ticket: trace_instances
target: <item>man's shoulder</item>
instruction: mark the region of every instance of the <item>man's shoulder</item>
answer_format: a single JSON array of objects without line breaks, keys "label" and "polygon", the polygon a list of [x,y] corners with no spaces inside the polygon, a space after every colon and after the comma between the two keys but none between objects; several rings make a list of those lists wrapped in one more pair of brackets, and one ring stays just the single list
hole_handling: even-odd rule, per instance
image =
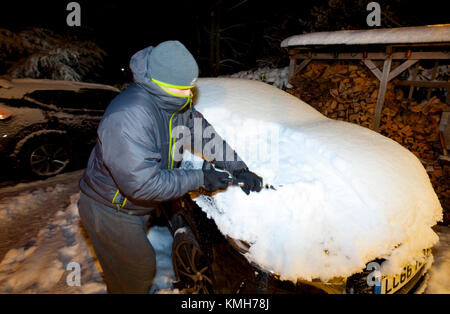
[{"label": "man's shoulder", "polygon": [[125,124],[127,125],[132,124],[136,126],[143,125],[152,125],[156,119],[156,115],[152,108],[153,108],[152,101],[139,86],[132,85],[119,94],[117,97],[113,99],[105,111],[99,126],[99,128],[103,128],[112,124],[117,126]]},{"label": "man's shoulder", "polygon": [[147,92],[143,88],[136,84],[132,84],[111,101],[111,105],[119,104],[123,106],[130,106],[137,105],[141,103],[153,102],[153,98],[154,96]]},{"label": "man's shoulder", "polygon": [[123,91],[116,97],[112,100],[105,112],[105,115],[109,115],[123,112],[139,114],[145,113],[151,115],[152,115],[152,109],[154,101],[153,96],[147,92],[141,87],[135,84],[133,84]]}]

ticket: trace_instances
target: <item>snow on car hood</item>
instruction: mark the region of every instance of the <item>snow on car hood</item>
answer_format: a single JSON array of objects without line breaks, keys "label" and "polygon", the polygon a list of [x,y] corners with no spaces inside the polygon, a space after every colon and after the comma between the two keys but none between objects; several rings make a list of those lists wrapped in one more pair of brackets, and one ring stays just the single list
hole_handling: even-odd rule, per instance
[{"label": "snow on car hood", "polygon": [[[421,256],[422,250],[436,244],[439,238],[430,228],[442,219],[442,208],[423,166],[413,154],[394,141],[368,129],[354,124],[329,119],[299,99],[265,83],[239,79],[199,79],[196,107],[249,166],[250,170],[263,177],[265,183],[273,185],[277,190],[265,190],[247,195],[238,187],[231,187],[210,197],[202,195],[193,198],[208,216],[214,219],[220,231],[225,235],[252,243],[246,258],[279,274],[284,279],[295,281],[299,279],[310,280],[316,278],[326,281],[334,277],[348,276],[365,268],[366,263],[380,257],[388,259],[382,269],[385,274],[398,273],[403,266]],[[203,161],[186,151],[182,167],[200,167]]]}]

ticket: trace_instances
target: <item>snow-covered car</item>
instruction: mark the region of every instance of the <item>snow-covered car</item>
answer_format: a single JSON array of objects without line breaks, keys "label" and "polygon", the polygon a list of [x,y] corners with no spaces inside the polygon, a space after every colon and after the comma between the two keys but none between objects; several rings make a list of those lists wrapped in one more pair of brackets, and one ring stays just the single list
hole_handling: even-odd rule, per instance
[{"label": "snow-covered car", "polygon": [[78,156],[89,153],[96,140],[96,129],[105,109],[109,103],[120,91],[114,87],[100,84],[66,81],[35,79],[0,79],[0,158],[2,162],[2,168],[6,169],[6,163],[40,177],[46,177],[58,174],[65,170],[71,161]]},{"label": "snow-covered car", "polygon": [[[329,119],[298,98],[262,82],[229,78],[205,78],[198,81],[196,107],[248,165],[249,169],[261,176],[268,188],[247,195],[237,186],[230,186],[225,190],[211,194],[193,193],[183,198],[165,203],[162,212],[166,215],[174,237],[172,249],[173,266],[178,282],[176,286],[189,292],[212,293],[394,293],[420,292],[426,281],[426,274],[433,260],[431,249],[439,240],[432,228],[442,218],[442,208],[421,162],[409,151],[396,142],[373,131],[355,124]],[[202,159],[185,150],[181,167],[188,168],[202,168]]]}]

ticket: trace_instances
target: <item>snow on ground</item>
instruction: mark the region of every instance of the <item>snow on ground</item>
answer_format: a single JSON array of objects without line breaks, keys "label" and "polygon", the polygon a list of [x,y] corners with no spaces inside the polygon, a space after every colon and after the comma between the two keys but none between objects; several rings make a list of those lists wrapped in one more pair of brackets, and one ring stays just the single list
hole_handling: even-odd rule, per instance
[{"label": "snow on ground", "polygon": [[[319,278],[325,281],[334,277],[348,276],[365,268],[366,263],[381,257],[387,258],[382,270],[385,274],[400,273],[405,264],[413,263],[422,256],[422,250],[435,244],[439,239],[431,228],[442,216],[442,209],[423,166],[413,154],[396,142],[368,129],[349,123],[328,119],[299,99],[266,84],[249,80],[224,79],[200,79],[198,83],[199,96],[196,107],[239,154],[251,170],[263,177],[264,181],[275,186],[278,191],[266,190],[246,196],[238,187],[230,187],[225,191],[217,193],[211,198],[200,196],[195,199],[205,212],[214,219],[223,234],[252,243],[247,258],[279,274],[281,278],[290,280]],[[277,144],[261,155],[260,147],[267,147],[267,141]],[[192,160],[186,151],[186,160]]]},{"label": "snow on ground", "polygon": [[450,294],[450,227],[439,226],[437,229],[437,233],[439,237],[439,243],[435,246],[433,254],[434,254],[434,263],[430,271],[429,276],[427,287],[425,291],[426,294]]},{"label": "snow on ground", "polygon": [[[0,293],[106,293],[106,287],[101,275],[101,267],[97,260],[88,238],[81,226],[78,211],[77,202],[79,198],[79,192],[71,194],[69,205],[59,210],[47,220],[39,232],[23,245],[17,246],[9,242],[9,249],[0,258]],[[0,195],[8,195],[0,198],[0,223],[2,227],[2,231],[10,234],[22,232],[23,222],[13,225],[20,219],[27,223],[26,217],[36,220],[40,218],[33,214],[38,210],[43,211],[54,209],[39,206],[46,203],[55,207],[56,203],[50,202],[58,193],[62,197],[68,185],[52,178],[49,182],[56,182],[53,187],[41,180],[40,189],[35,182],[17,185],[16,190],[21,192],[14,194],[11,188],[0,189]],[[155,226],[150,229],[148,236],[154,246],[157,258],[157,271],[151,293],[180,293],[173,289],[172,283],[175,279],[171,259],[171,251],[172,237],[170,231],[164,227]],[[80,285],[69,286],[66,279],[75,279],[71,274],[76,268],[70,268],[72,262],[80,264]],[[72,180],[74,176],[67,176],[67,180]]]},{"label": "snow on ground", "polygon": [[171,251],[172,243],[173,238],[171,233],[167,227],[159,226],[153,226],[149,232],[148,238],[152,244],[154,248],[156,253],[157,265],[157,270],[150,293],[156,293],[161,290],[164,291],[170,290],[173,288],[172,283],[175,279],[175,275],[173,270],[172,263]]},{"label": "snow on ground", "polygon": [[[79,197],[79,192],[70,196],[70,205],[62,210],[58,210],[45,227],[40,230],[36,236],[23,246],[12,248],[7,252],[0,264],[0,292],[5,293],[105,293],[105,286],[101,277],[99,266],[90,248],[89,243],[80,229],[78,211],[76,203]],[[80,265],[81,275],[80,286],[68,286],[66,280],[72,271],[67,269],[70,262],[75,262]],[[23,207],[27,207],[27,192],[8,198],[9,204],[22,203]],[[40,198],[45,198],[47,193],[45,189],[40,192]],[[12,232],[20,232],[19,228]]]}]

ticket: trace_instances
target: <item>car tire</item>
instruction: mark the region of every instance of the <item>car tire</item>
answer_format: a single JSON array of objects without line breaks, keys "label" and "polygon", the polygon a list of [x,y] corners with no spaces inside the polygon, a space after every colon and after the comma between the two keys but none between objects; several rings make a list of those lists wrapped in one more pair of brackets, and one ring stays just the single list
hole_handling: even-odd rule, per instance
[{"label": "car tire", "polygon": [[211,274],[211,267],[209,262],[199,245],[192,230],[189,226],[185,225],[175,230],[172,246],[172,261],[175,275],[178,281],[174,285],[175,287],[180,289],[187,293],[194,294],[209,294],[213,293],[213,280]]},{"label": "car tire", "polygon": [[59,134],[46,134],[31,138],[23,146],[19,159],[20,166],[27,174],[41,178],[47,178],[61,173],[66,169],[71,161],[71,157],[70,146],[66,137]]}]

